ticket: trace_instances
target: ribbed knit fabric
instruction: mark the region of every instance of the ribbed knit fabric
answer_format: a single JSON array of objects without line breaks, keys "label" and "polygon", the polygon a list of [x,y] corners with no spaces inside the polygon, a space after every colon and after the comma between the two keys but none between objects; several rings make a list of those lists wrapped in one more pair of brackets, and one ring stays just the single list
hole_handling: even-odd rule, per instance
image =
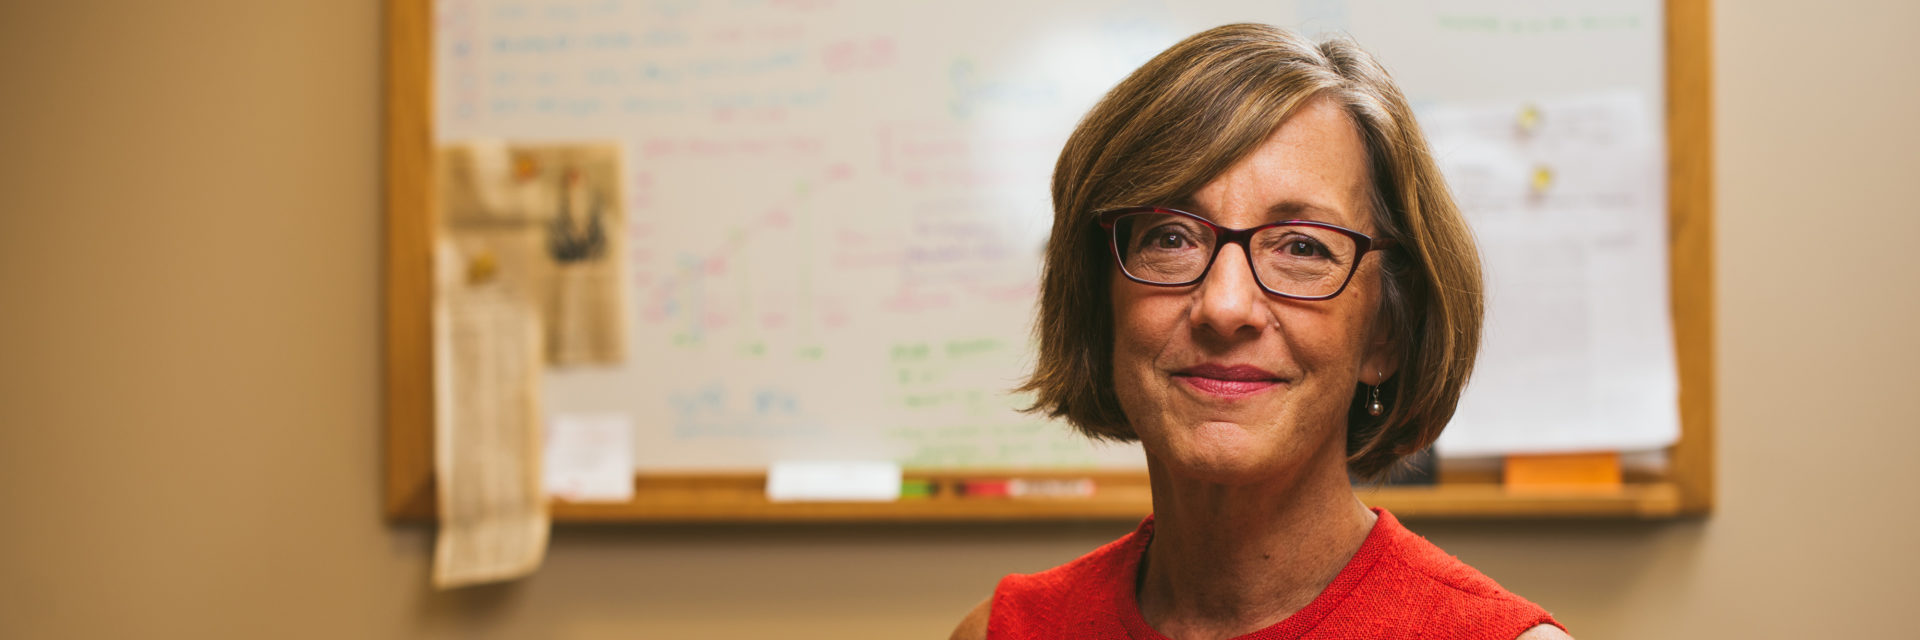
[{"label": "ribbed knit fabric", "polygon": [[[1248,640],[1383,638],[1510,640],[1540,623],[1560,626],[1545,610],[1510,592],[1406,528],[1384,509],[1373,509],[1379,518],[1359,550],[1329,585],[1308,606],[1272,626],[1241,636]],[[1135,594],[1137,568],[1153,533],[1153,518],[1149,515],[1133,533],[1064,565],[1037,574],[1011,574],[1000,582],[993,597],[987,635],[991,639],[1021,640],[1046,638],[1164,640],[1141,616]]]}]

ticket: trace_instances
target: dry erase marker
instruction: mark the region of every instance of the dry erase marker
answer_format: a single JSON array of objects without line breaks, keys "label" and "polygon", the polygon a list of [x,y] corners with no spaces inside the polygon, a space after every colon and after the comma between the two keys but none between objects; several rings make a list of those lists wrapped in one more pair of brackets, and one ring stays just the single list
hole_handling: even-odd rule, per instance
[{"label": "dry erase marker", "polygon": [[1089,478],[1075,478],[1071,479],[1015,479],[1008,482],[1008,494],[1014,497],[1039,498],[1089,498],[1095,493],[1095,482]]},{"label": "dry erase marker", "polygon": [[1008,497],[1010,493],[1010,482],[1003,480],[968,480],[957,483],[956,492],[959,496],[971,497]]},{"label": "dry erase marker", "polygon": [[901,499],[919,499],[930,498],[938,494],[938,484],[930,480],[915,479],[903,481],[901,487]]},{"label": "dry erase marker", "polygon": [[1095,484],[1091,478],[1048,479],[1016,479],[1005,480],[969,480],[958,483],[955,493],[967,497],[1057,498],[1090,498],[1095,493]]}]

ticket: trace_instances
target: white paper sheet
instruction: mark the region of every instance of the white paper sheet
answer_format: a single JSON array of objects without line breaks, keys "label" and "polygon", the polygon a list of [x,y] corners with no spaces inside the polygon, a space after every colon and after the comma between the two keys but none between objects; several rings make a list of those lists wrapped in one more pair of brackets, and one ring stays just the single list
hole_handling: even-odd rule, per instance
[{"label": "white paper sheet", "polygon": [[1487,314],[1478,366],[1453,420],[1435,447],[1446,457],[1591,450],[1643,450],[1668,446],[1678,438],[1677,388],[1669,299],[1665,164],[1654,100],[1635,93],[1610,93],[1480,105],[1438,105],[1418,114],[1435,154],[1475,232],[1486,266]]},{"label": "white paper sheet", "polygon": [[613,413],[595,414],[560,414],[553,417],[548,426],[545,453],[545,484],[548,495],[574,502],[630,502],[634,494],[634,424],[629,416]]}]

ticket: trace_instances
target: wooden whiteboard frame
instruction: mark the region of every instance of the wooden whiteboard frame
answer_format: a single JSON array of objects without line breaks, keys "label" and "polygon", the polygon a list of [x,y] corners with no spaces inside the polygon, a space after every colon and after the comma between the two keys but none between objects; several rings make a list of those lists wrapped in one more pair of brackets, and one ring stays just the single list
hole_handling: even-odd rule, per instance
[{"label": "wooden whiteboard frame", "polygon": [[[1680,393],[1681,435],[1670,451],[1668,471],[1662,476],[1630,477],[1620,493],[1511,495],[1500,487],[1497,474],[1442,474],[1441,483],[1431,487],[1391,487],[1358,490],[1364,501],[1410,518],[1563,517],[1664,518],[1708,513],[1713,505],[1715,411],[1710,0],[1668,0],[1664,6],[1671,299]],[[439,209],[433,181],[432,0],[388,0],[386,25],[385,176],[386,245],[385,330],[386,475],[384,512],[393,521],[432,521],[436,516],[433,464],[433,361],[431,333],[431,249]],[[764,474],[638,474],[635,500],[624,504],[552,504],[552,516],[558,522],[883,521],[1137,519],[1152,510],[1145,472],[1008,472],[1023,478],[1066,477],[1096,479],[1097,495],[1089,499],[955,499],[946,491],[937,498],[886,503],[771,503],[764,497]],[[946,483],[964,477],[993,477],[994,471],[911,472],[907,476]]]}]

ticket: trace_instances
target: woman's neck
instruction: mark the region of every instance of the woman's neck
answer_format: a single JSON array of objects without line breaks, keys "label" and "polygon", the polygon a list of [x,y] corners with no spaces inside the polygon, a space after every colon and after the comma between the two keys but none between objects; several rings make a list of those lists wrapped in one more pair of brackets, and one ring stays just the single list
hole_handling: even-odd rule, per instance
[{"label": "woman's neck", "polygon": [[1154,535],[1140,571],[1137,593],[1143,618],[1155,629],[1175,639],[1231,638],[1274,624],[1311,603],[1349,561],[1367,537],[1377,517],[1355,497],[1345,475],[1344,460],[1312,465],[1294,474],[1254,484],[1228,485],[1175,476],[1149,455],[1155,511]]}]

